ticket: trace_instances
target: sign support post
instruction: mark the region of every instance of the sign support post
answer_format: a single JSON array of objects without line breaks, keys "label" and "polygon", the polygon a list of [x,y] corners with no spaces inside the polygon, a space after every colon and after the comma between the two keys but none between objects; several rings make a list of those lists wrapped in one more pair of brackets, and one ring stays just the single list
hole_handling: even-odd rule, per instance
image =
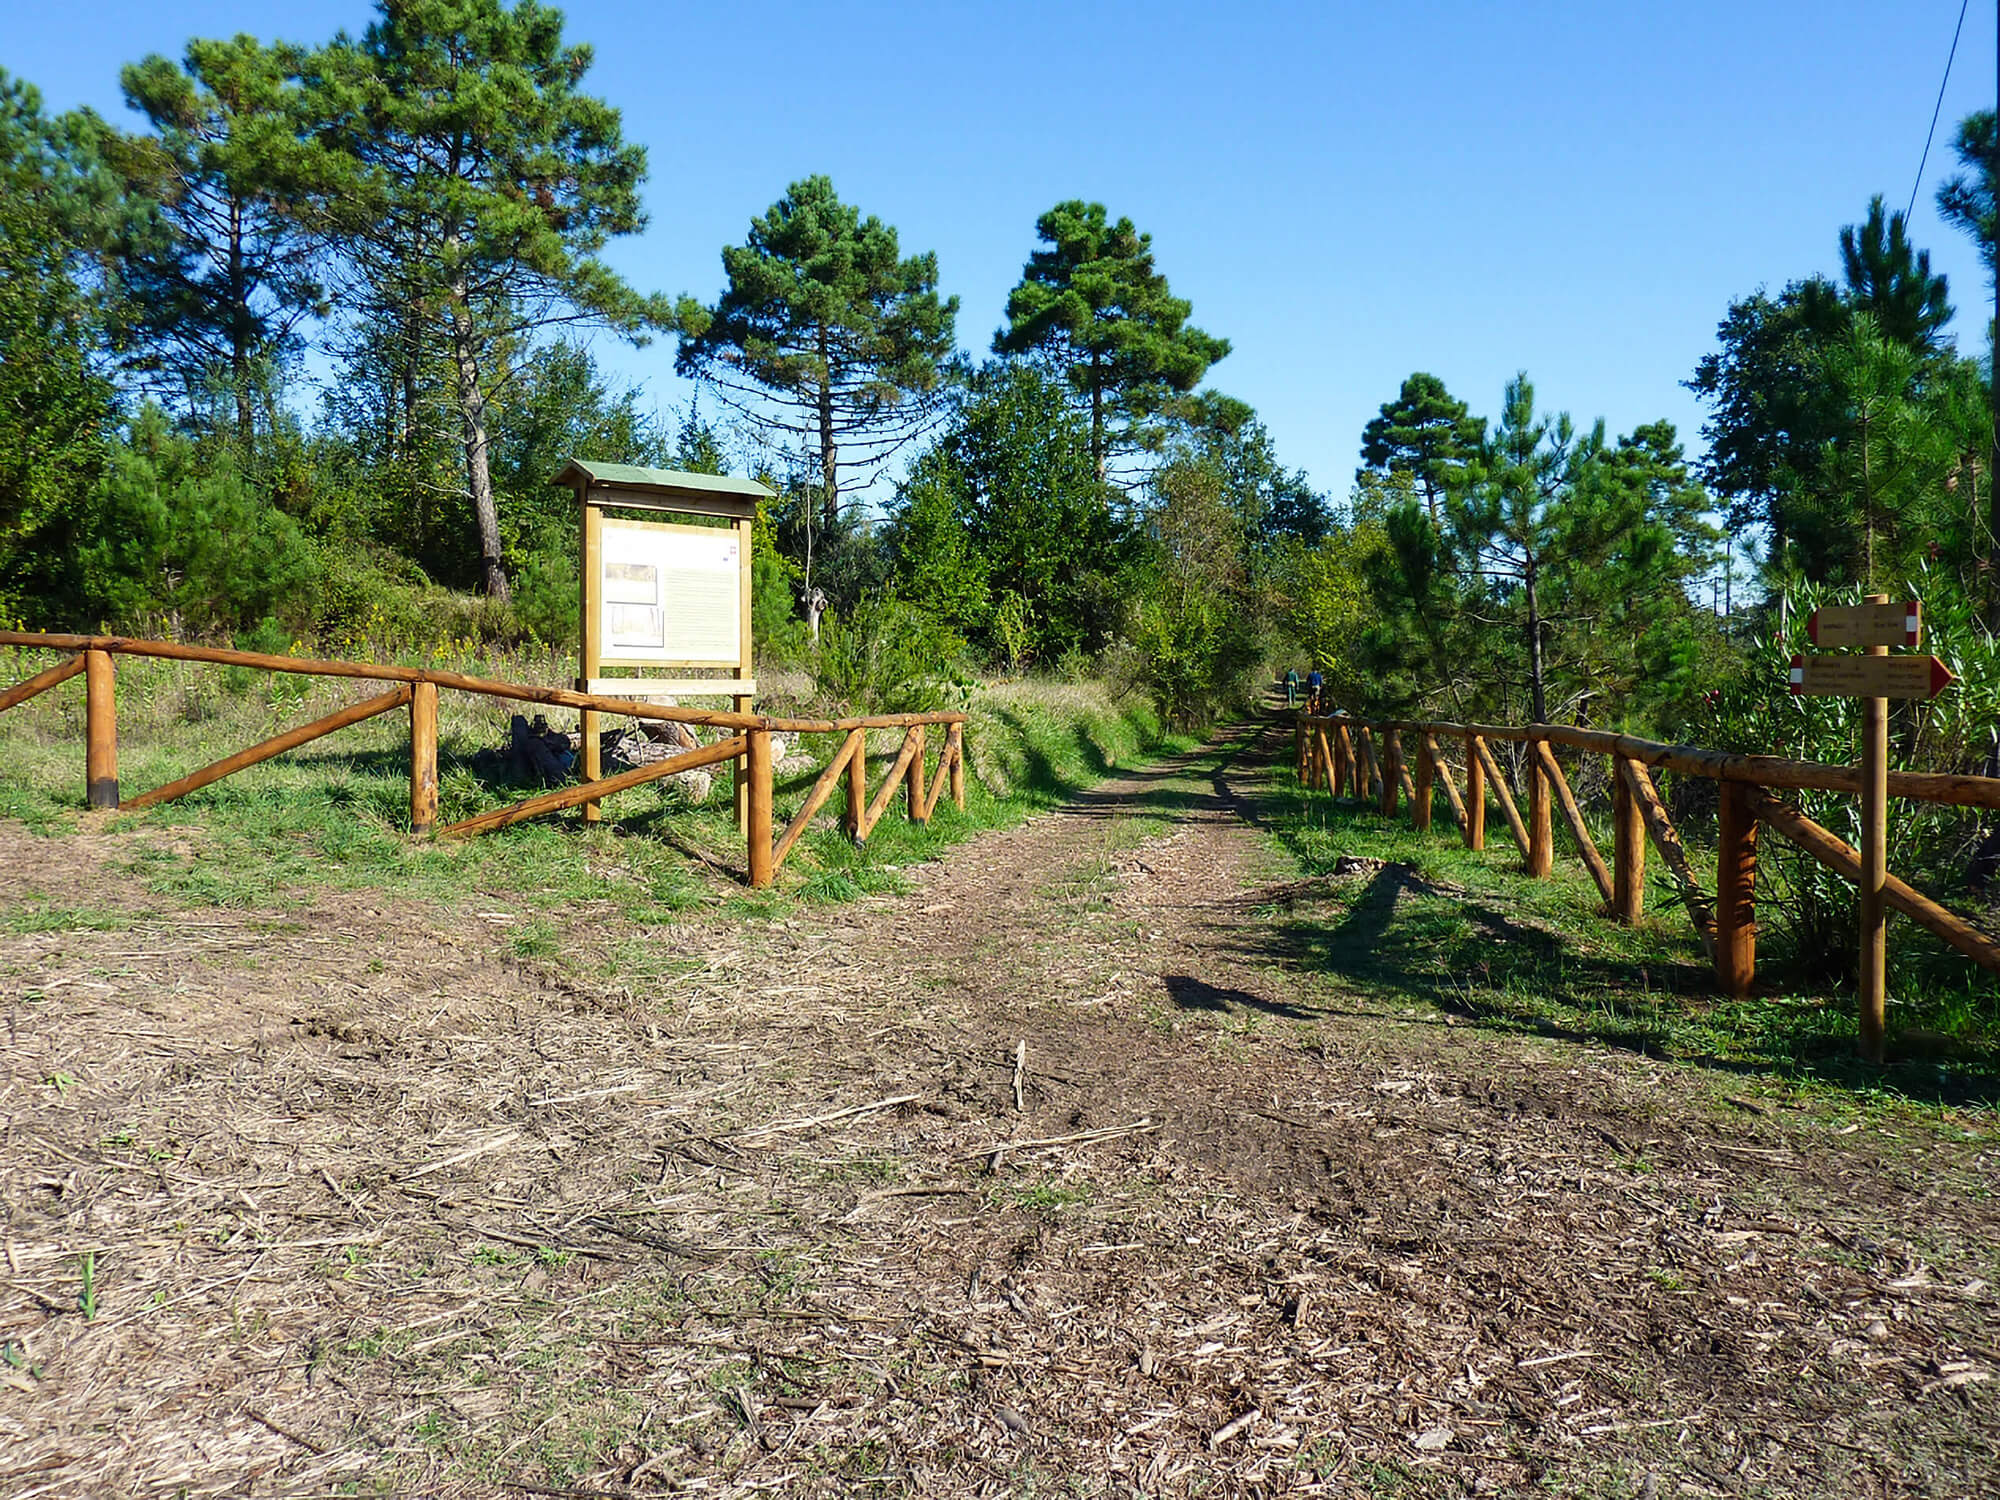
[{"label": "sign support post", "polygon": [[1922,642],[1922,610],[1916,601],[1891,606],[1887,594],[1869,594],[1860,605],[1817,609],[1807,621],[1808,636],[1815,645],[1862,647],[1863,656],[1795,655],[1792,660],[1791,691],[1799,695],[1842,697],[1861,700],[1861,840],[1858,859],[1859,972],[1859,1039],[1863,1058],[1876,1065],[1884,1061],[1886,1022],[1886,890],[1888,746],[1888,701],[1891,697],[1922,700],[1934,698],[1954,681],[1951,671],[1934,656],[1890,656],[1891,645],[1915,648]]},{"label": "sign support post", "polygon": [[[1880,1065],[1885,1055],[1886,931],[1884,896],[1886,873],[1888,739],[1888,699],[1874,695],[1863,700],[1860,879],[1859,890],[1860,961],[1859,966],[1860,1009],[1859,1022],[1861,1050],[1866,1061]],[[1888,656],[1887,644],[1867,646],[1869,656]],[[1888,595],[1866,595],[1866,604],[1886,604]]]},{"label": "sign support post", "polygon": [[[601,614],[595,590],[588,582],[580,591],[580,672],[577,691],[589,692],[589,680],[599,675],[601,651]],[[602,509],[580,491],[580,547],[582,578],[591,581],[602,577]],[[599,714],[593,710],[580,711],[579,774],[582,781],[594,782],[602,778]],[[586,824],[595,824],[601,820],[601,804],[595,799],[582,804],[582,816]]]},{"label": "sign support post", "polygon": [[[752,678],[751,654],[753,635],[753,584],[752,547],[754,528],[754,512],[752,518],[740,519],[735,523],[741,540],[738,612],[740,638],[742,643],[741,664],[736,674],[739,679]],[[745,758],[732,762],[735,819],[739,830],[749,832],[754,811],[749,766]],[[733,699],[733,709],[740,714],[752,712],[753,698],[747,693],[739,693]]]}]

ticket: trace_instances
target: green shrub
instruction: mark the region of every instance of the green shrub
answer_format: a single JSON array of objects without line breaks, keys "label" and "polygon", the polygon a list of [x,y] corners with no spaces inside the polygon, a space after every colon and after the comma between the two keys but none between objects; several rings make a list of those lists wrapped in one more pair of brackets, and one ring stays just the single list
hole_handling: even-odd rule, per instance
[{"label": "green shrub", "polygon": [[829,615],[822,621],[820,641],[809,662],[818,694],[850,711],[872,713],[931,712],[965,700],[969,685],[961,667],[966,643],[937,617],[888,593],[867,594],[845,619]]},{"label": "green shrub", "polygon": [[172,431],[163,412],[149,405],[132,424],[128,442],[114,450],[106,472],[85,509],[74,558],[83,608],[99,620],[128,624],[165,618],[178,633],[208,634],[295,610],[319,592],[320,554],[292,518],[255,495],[228,458],[204,468],[191,441]]}]

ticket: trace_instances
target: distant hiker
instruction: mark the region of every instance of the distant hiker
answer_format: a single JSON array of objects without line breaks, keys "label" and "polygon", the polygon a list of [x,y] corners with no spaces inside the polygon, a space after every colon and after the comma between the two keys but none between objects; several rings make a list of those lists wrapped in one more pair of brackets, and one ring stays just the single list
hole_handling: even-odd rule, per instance
[{"label": "distant hiker", "polygon": [[1323,678],[1319,669],[1315,668],[1310,671],[1306,680],[1308,708],[1309,712],[1316,713],[1320,710],[1320,701],[1323,689]]},{"label": "distant hiker", "polygon": [[1287,708],[1296,708],[1298,691],[1300,686],[1300,679],[1295,669],[1288,668],[1283,680],[1286,694]]}]

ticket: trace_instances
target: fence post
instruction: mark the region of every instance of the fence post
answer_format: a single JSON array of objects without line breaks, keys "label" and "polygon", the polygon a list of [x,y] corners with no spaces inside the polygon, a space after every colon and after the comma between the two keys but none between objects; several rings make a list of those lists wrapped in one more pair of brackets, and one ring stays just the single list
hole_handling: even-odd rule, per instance
[{"label": "fence post", "polygon": [[1429,733],[1424,733],[1420,742],[1414,782],[1413,821],[1417,831],[1428,832],[1431,827],[1433,786],[1435,770]]},{"label": "fence post", "polygon": [[1643,912],[1647,837],[1641,809],[1614,756],[1609,763],[1613,792],[1614,854],[1614,917],[1621,923],[1632,926],[1640,920]]},{"label": "fence post", "polygon": [[1754,899],[1758,822],[1749,805],[1749,788],[1740,782],[1721,782],[1720,786],[1715,958],[1717,977],[1724,991],[1733,999],[1747,999],[1755,978],[1756,929]]},{"label": "fence post", "polygon": [[1532,878],[1546,878],[1551,874],[1553,861],[1550,782],[1536,755],[1531,753],[1526,757],[1529,776],[1529,844],[1527,872]]},{"label": "fence post", "polygon": [[773,878],[773,772],[770,730],[753,728],[747,735],[746,767],[748,786],[747,842],[749,883],[754,888],[769,886]]},{"label": "fence post", "polygon": [[950,788],[955,806],[961,812],[965,809],[964,726],[962,722],[954,722],[951,727],[948,736],[948,747],[951,753]]},{"label": "fence post", "polygon": [[1334,776],[1331,792],[1336,799],[1358,783],[1359,774],[1353,739],[1345,722],[1336,725],[1335,731]]},{"label": "fence post", "polygon": [[867,738],[864,728],[862,743],[850,760],[847,775],[845,827],[849,837],[858,843],[865,839],[864,824],[867,803],[866,778]]},{"label": "fence post", "polygon": [[920,723],[911,727],[909,731],[915,742],[915,752],[911,758],[906,780],[909,821],[924,823],[925,784],[926,776],[924,758],[926,751],[926,727]]},{"label": "fence post", "polygon": [[1469,851],[1483,851],[1485,846],[1486,797],[1484,768],[1477,736],[1469,733],[1465,736],[1466,786],[1464,798],[1466,815],[1463,831],[1464,840]]},{"label": "fence post", "polygon": [[1393,817],[1397,813],[1400,788],[1401,746],[1398,732],[1392,728],[1385,727],[1382,734],[1382,749],[1380,810],[1384,817]]},{"label": "fence post", "polygon": [[428,680],[412,684],[409,704],[411,751],[410,782],[411,832],[427,836],[433,831],[439,814],[439,795],[437,766],[438,694],[436,685]]},{"label": "fence post", "polygon": [[117,737],[114,659],[108,651],[92,648],[85,651],[87,729],[86,762],[87,803],[90,808],[115,810],[119,805]]}]

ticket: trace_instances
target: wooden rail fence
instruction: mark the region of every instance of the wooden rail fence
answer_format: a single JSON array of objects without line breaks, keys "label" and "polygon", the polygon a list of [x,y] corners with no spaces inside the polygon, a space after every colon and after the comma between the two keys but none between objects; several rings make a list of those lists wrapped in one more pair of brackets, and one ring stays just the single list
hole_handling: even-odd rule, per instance
[{"label": "wooden rail fence", "polygon": [[[342,729],[406,707],[410,717],[410,825],[414,834],[465,837],[601,800],[614,793],[689,770],[731,761],[748,784],[744,820],[749,884],[766,887],[844,774],[847,782],[845,828],[856,841],[865,841],[901,787],[912,822],[928,823],[946,786],[958,810],[965,806],[963,713],[904,714],[817,720],[663,706],[566,690],[387,664],[300,658],[136,638],[0,631],[0,645],[74,653],[0,693],[0,713],[82,674],[86,680],[86,799],[91,808],[136,810],[159,805]],[[265,740],[137,797],[120,799],[115,662],[121,656],[174,659],[317,677],[341,677],[394,684],[387,691]],[[727,732],[715,742],[615,775],[591,779],[439,827],[438,690],[708,728]],[[844,734],[843,743],[781,835],[774,836],[773,734]],[[904,732],[897,757],[871,799],[867,784],[867,734],[889,728]],[[945,731],[933,771],[926,768],[927,730]]]},{"label": "wooden rail fence", "polygon": [[[1658,854],[1727,995],[1743,999],[1755,983],[1756,943],[1755,891],[1759,830],[1767,826],[1851,883],[1864,877],[1858,851],[1773,792],[1808,790],[1861,794],[1861,767],[1709,750],[1560,725],[1507,726],[1388,720],[1301,713],[1295,724],[1296,765],[1301,785],[1374,804],[1389,817],[1407,796],[1416,828],[1430,828],[1434,787],[1440,784],[1466,847],[1485,849],[1488,796],[1497,804],[1529,876],[1545,879],[1553,870],[1553,810],[1559,812],[1611,918],[1629,925],[1642,916],[1648,843]],[[1715,780],[1720,790],[1714,892],[1705,889],[1652,780],[1659,769]],[[1891,875],[1883,891],[1884,902],[1991,972],[2000,973],[2000,941]],[[1607,756],[1613,797],[1611,861],[1607,864],[1577,803],[1556,749]],[[1890,771],[1889,797],[1990,810],[2000,809],[2000,778]],[[1494,742],[1522,745],[1528,805],[1524,816],[1491,749]],[[1884,1021],[1881,996],[1861,996],[1861,1047],[1873,1061],[1883,1057]],[[1442,745],[1460,747],[1461,772],[1447,763]],[[1405,735],[1415,744],[1415,776],[1405,764]]]}]

